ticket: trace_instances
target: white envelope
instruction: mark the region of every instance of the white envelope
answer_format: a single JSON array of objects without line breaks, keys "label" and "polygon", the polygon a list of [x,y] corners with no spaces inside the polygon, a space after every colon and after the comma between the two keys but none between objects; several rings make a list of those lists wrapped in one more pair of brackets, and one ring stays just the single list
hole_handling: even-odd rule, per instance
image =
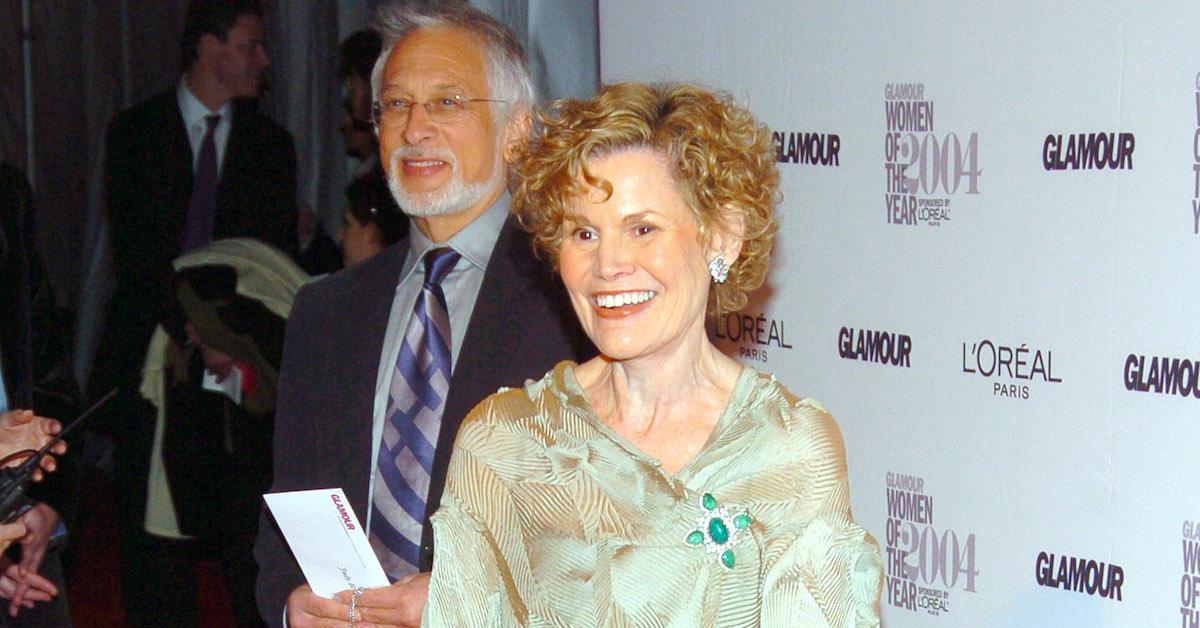
[{"label": "white envelope", "polygon": [[218,376],[214,373],[205,368],[203,372],[202,385],[202,389],[224,394],[228,397],[236,404],[241,405],[242,371],[236,367],[232,367],[227,377],[222,381],[218,381]]},{"label": "white envelope", "polygon": [[312,589],[319,596],[330,598],[338,592],[357,587],[371,588],[387,586],[389,582],[341,488],[323,489],[265,494],[264,498]]}]

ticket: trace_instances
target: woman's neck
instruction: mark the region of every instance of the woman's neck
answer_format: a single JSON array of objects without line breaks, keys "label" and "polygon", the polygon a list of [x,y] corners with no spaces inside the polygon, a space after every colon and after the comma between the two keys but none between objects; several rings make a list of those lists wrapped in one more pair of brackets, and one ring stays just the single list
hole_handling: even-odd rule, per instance
[{"label": "woman's neck", "polygon": [[620,361],[599,358],[581,367],[580,382],[599,417],[622,433],[644,436],[670,426],[697,426],[713,424],[726,404],[742,366],[719,351],[708,339],[701,328],[698,335],[668,351],[649,356]]}]

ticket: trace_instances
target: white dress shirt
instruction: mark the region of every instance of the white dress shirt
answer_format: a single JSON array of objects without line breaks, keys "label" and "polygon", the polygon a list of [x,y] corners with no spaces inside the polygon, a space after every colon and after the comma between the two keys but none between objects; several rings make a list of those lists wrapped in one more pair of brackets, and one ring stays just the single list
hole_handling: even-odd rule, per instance
[{"label": "white dress shirt", "polygon": [[214,139],[217,161],[217,172],[220,173],[232,123],[232,103],[227,101],[216,111],[210,110],[187,88],[186,75],[180,79],[177,89],[177,101],[191,147],[193,174],[197,165],[202,142],[207,129],[206,117],[214,114],[222,116],[214,131]]}]

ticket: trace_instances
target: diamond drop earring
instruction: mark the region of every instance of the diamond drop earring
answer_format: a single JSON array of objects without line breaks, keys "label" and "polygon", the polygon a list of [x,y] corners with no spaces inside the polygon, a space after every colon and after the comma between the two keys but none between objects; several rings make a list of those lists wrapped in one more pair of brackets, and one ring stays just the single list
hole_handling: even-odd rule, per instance
[{"label": "diamond drop earring", "polygon": [[725,261],[723,257],[718,254],[710,263],[708,267],[709,272],[715,283],[722,284],[727,280],[730,267]]}]

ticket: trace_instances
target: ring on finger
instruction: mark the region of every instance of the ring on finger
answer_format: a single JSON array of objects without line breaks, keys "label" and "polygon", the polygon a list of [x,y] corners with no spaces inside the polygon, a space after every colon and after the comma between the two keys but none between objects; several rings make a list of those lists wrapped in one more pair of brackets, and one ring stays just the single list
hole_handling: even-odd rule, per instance
[{"label": "ring on finger", "polygon": [[348,611],[348,621],[350,628],[354,628],[356,620],[356,607],[363,593],[363,587],[359,586],[354,588]]}]

